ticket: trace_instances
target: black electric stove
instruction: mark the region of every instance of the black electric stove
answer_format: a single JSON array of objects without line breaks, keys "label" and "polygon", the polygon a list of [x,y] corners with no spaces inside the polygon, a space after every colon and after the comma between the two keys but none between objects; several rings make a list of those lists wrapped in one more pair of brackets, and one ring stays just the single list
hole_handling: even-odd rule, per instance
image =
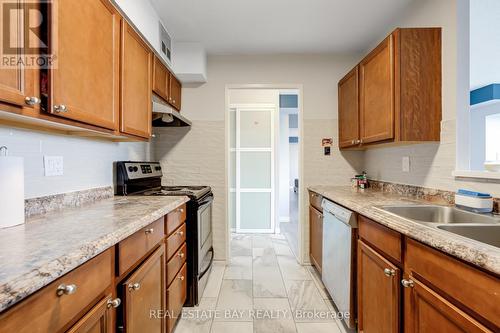
[{"label": "black electric stove", "polygon": [[214,254],[212,243],[212,210],[213,194],[209,186],[161,186],[161,180],[163,173],[159,162],[137,162],[124,161],[115,163],[114,167],[115,179],[115,195],[172,196],[187,196],[191,199],[186,203],[186,234],[187,256],[187,298],[185,306],[194,306],[198,304],[206,286],[213,262]]}]

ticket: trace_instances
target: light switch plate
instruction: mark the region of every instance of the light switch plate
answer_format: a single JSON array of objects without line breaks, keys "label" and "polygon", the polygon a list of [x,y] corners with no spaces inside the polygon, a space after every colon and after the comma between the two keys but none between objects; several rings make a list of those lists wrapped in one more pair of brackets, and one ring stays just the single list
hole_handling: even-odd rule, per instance
[{"label": "light switch plate", "polygon": [[404,156],[402,159],[402,171],[405,172],[410,172],[410,157],[408,156]]},{"label": "light switch plate", "polygon": [[62,176],[64,172],[64,168],[63,157],[61,156],[44,156],[44,164],[45,176]]}]

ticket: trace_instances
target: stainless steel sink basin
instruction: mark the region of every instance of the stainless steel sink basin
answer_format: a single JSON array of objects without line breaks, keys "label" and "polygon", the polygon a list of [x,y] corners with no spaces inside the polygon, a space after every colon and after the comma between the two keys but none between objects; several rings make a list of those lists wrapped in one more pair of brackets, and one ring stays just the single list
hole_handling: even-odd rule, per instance
[{"label": "stainless steel sink basin", "polygon": [[454,233],[459,235],[485,243],[500,248],[500,225],[438,225],[437,228]]},{"label": "stainless steel sink basin", "polygon": [[395,215],[420,222],[442,224],[460,224],[464,223],[483,224],[493,224],[500,223],[500,218],[491,214],[480,214],[469,212],[448,206],[426,205],[406,205],[404,206],[383,206],[379,208]]},{"label": "stainless steel sink basin", "polygon": [[448,206],[426,205],[405,205],[397,206],[380,206],[379,209],[400,217],[404,218],[442,230],[497,247],[500,247],[500,216],[489,214],[479,214],[466,211]]}]

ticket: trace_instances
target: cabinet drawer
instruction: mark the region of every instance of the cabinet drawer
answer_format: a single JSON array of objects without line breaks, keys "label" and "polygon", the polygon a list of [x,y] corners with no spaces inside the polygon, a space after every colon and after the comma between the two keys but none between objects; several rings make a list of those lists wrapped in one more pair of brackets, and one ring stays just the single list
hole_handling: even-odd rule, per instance
[{"label": "cabinet drawer", "polygon": [[169,315],[167,318],[167,332],[169,333],[173,331],[177,317],[181,314],[182,308],[186,299],[187,286],[186,281],[186,264],[184,264],[180,271],[177,275],[174,280],[170,286],[167,290],[167,310]]},{"label": "cabinet drawer", "polygon": [[405,265],[405,271],[412,276],[420,277],[431,285],[436,289],[444,293],[462,305],[462,309],[473,311],[477,317],[482,318],[492,323],[496,329],[500,327],[500,318],[498,305],[500,304],[500,280],[496,277],[481,271],[452,257],[447,255],[411,239],[407,239]]},{"label": "cabinet drawer", "polygon": [[183,204],[168,214],[165,220],[165,225],[166,234],[169,235],[173,233],[186,219],[186,204]]},{"label": "cabinet drawer", "polygon": [[359,236],[364,240],[385,254],[398,263],[402,263],[402,238],[401,234],[363,216],[359,216]]},{"label": "cabinet drawer", "polygon": [[322,206],[321,206],[323,198],[320,194],[310,191],[309,193],[309,197],[310,205],[322,212],[323,210]]},{"label": "cabinet drawer", "polygon": [[187,250],[186,243],[184,243],[181,247],[169,261],[168,260],[167,267],[167,286],[169,286],[181,268],[184,263],[186,262]]},{"label": "cabinet drawer", "polygon": [[186,226],[184,222],[178,229],[167,238],[166,245],[167,249],[166,254],[167,260],[169,260],[186,240]]},{"label": "cabinet drawer", "polygon": [[164,218],[160,218],[160,219],[145,227],[135,233],[119,243],[118,246],[118,277],[128,270],[159,243],[164,238]]},{"label": "cabinet drawer", "polygon": [[[113,270],[113,261],[112,250],[110,249],[53,282],[0,316],[0,332],[32,333],[37,332],[59,332],[75,319],[83,311],[99,299],[104,298],[106,289],[112,284]],[[75,285],[77,290],[71,294],[58,293],[58,288],[64,285],[68,286]]]}]

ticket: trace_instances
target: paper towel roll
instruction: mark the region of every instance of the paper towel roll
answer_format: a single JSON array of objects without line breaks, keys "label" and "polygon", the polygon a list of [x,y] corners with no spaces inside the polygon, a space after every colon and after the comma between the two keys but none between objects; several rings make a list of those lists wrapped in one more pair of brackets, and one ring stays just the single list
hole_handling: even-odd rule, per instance
[{"label": "paper towel roll", "polygon": [[25,222],[24,193],[24,173],[23,158],[19,157],[4,156],[0,156],[0,228],[9,227],[21,224]]}]

